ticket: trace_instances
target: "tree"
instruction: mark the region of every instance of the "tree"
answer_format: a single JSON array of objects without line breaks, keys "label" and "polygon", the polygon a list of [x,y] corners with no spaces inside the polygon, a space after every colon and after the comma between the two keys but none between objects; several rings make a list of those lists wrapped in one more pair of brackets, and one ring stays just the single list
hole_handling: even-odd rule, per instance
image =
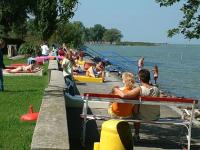
[{"label": "tree", "polygon": [[0,38],[6,37],[5,27],[2,25],[0,25]]},{"label": "tree", "polygon": [[93,27],[90,27],[88,31],[89,37],[88,36],[89,41],[91,41],[96,42],[95,38],[96,40],[95,35],[95,33]]},{"label": "tree", "polygon": [[56,23],[57,12],[56,7],[57,9],[57,0],[37,0],[37,3],[35,11],[35,23],[38,30],[38,32],[42,40],[46,41],[53,33],[56,28],[57,22]]},{"label": "tree", "polygon": [[[9,32],[10,33],[13,35],[18,35],[24,31],[24,27],[21,25],[24,25],[26,21],[27,15],[30,9],[29,8],[31,7],[28,7],[30,1],[24,0],[1,0],[0,3],[0,32],[4,34],[4,36],[9,36]],[[15,32],[17,32],[16,34],[12,34]]]},{"label": "tree", "polygon": [[58,22],[67,22],[69,18],[71,18],[74,14],[74,9],[77,4],[78,4],[78,0],[1,0],[0,3],[0,33],[4,34],[6,36],[10,34],[8,33],[12,33],[12,35],[19,35],[18,32],[22,33],[27,32],[23,29],[26,29],[25,26],[29,17],[33,18],[36,26],[35,26],[39,32],[41,36],[41,39],[46,40],[50,37],[55,30]]},{"label": "tree", "polygon": [[112,28],[114,29],[110,29],[106,30],[105,34],[104,32],[103,40],[111,43],[112,44],[114,42],[119,42],[121,40],[122,36],[121,31],[117,30],[119,29]]},{"label": "tree", "polygon": [[68,19],[74,16],[74,11],[75,11],[74,9],[77,5],[78,4],[78,0],[57,0],[57,5],[58,15],[59,21],[64,21],[62,22],[68,21]]},{"label": "tree", "polygon": [[103,25],[97,24],[95,25],[94,26],[91,30],[92,30],[92,33],[93,37],[92,35],[93,41],[99,42],[100,40],[101,42],[103,38],[103,34],[104,34],[106,30],[105,27],[101,26]]},{"label": "tree", "polygon": [[66,43],[68,46],[76,48],[84,44],[84,29],[85,31],[83,24],[80,22],[74,22],[72,23],[59,23],[58,28],[54,34],[53,33],[51,40],[52,38],[52,42],[61,43]]},{"label": "tree", "polygon": [[36,27],[35,20],[36,19],[28,19],[26,23],[26,31],[27,29],[26,35],[24,39],[25,41],[30,42],[36,45],[40,45],[41,43],[41,34],[40,36]]},{"label": "tree", "polygon": [[88,41],[86,42],[92,41],[91,30],[92,32],[91,28],[85,28],[84,33],[84,41]]},{"label": "tree", "polygon": [[52,35],[56,28],[57,23],[60,22],[66,23],[74,14],[74,7],[78,4],[78,0],[37,0],[37,2],[36,9],[34,9],[35,15],[35,21],[40,34],[41,34],[41,38],[42,40],[46,40]]},{"label": "tree", "polygon": [[[168,30],[168,36],[171,37],[179,33],[183,34],[186,37],[184,38],[192,39],[194,38],[199,39],[200,37],[200,13],[199,9],[200,5],[200,1],[198,0],[188,0],[185,2],[184,0],[184,3],[181,9],[180,9],[183,13],[184,14],[182,19],[179,23],[179,26],[175,28]],[[166,7],[171,6],[176,3],[181,1],[179,0],[156,0],[156,2],[160,4],[160,7],[164,6]]]}]

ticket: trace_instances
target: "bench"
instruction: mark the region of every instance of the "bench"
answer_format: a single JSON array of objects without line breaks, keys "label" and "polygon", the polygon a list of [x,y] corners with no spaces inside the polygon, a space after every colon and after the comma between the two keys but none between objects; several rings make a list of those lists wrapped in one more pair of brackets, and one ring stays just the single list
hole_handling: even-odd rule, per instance
[{"label": "bench", "polygon": [[84,101],[84,104],[83,111],[81,115],[83,119],[83,144],[85,144],[86,125],[89,120],[105,120],[112,119],[108,116],[98,115],[93,115],[88,113],[88,110],[90,103],[97,102],[106,102],[111,103],[109,102],[128,103],[132,104],[149,105],[156,105],[173,106],[190,107],[192,111],[191,112],[191,116],[189,120],[184,120],[184,117],[173,119],[172,117],[171,119],[167,118],[163,118],[153,121],[138,120],[130,119],[122,119],[129,122],[137,122],[151,124],[158,124],[177,125],[186,127],[187,131],[187,144],[188,150],[190,150],[191,138],[191,133],[192,125],[194,117],[194,109],[198,102],[197,100],[188,98],[176,98],[156,97],[152,97],[144,96],[146,97],[141,97],[140,96],[138,100],[133,100],[121,99],[119,96],[110,94],[87,93],[86,94],[85,92],[83,97]]}]

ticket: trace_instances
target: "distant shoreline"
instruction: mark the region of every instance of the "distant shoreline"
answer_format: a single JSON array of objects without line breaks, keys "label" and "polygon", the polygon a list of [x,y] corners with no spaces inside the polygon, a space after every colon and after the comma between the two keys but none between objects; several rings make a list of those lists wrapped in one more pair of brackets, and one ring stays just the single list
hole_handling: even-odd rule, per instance
[{"label": "distant shoreline", "polygon": [[126,41],[122,42],[117,42],[116,45],[130,46],[155,46],[166,45],[169,43],[158,43],[144,42],[133,42]]},{"label": "distant shoreline", "polygon": [[125,41],[121,42],[116,42],[115,44],[115,42],[111,44],[110,42],[86,42],[85,45],[110,45],[125,46],[160,46],[175,45],[181,45],[186,47],[191,46],[200,46],[200,44],[192,44],[176,43],[159,43],[143,42],[134,42]]},{"label": "distant shoreline", "polygon": [[96,44],[111,45],[126,46],[157,46],[164,45],[168,45],[168,43],[158,43],[144,42],[134,42],[125,41],[121,42],[112,42],[114,43],[106,42],[88,42],[84,44],[88,44],[91,45]]}]

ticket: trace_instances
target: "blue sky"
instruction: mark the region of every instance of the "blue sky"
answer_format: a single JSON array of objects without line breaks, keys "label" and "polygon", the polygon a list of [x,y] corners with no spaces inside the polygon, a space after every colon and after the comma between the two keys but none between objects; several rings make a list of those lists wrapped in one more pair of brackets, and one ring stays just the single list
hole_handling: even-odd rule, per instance
[{"label": "blue sky", "polygon": [[159,7],[159,4],[154,1],[156,0],[79,0],[80,3],[75,13],[75,15],[72,19],[72,21],[80,21],[87,27],[92,27],[96,24],[100,24],[107,28],[115,28],[119,29],[122,33],[123,37],[122,41],[138,41],[162,43],[185,44],[200,44],[200,40],[186,40],[182,35],[178,35],[172,38],[167,38],[167,30],[174,27],[178,25],[179,21],[182,17],[182,12],[178,9],[180,9],[181,3],[175,5],[171,7]]}]

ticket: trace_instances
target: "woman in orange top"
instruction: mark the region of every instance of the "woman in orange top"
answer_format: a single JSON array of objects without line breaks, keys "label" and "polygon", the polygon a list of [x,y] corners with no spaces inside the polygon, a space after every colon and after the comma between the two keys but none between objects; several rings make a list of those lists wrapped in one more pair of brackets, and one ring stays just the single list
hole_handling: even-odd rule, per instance
[{"label": "woman in orange top", "polygon": [[[111,104],[108,110],[108,113],[112,116],[110,117],[119,118],[128,118],[132,116],[133,114],[133,110],[134,106],[133,104],[123,103],[119,103],[115,102]],[[120,88],[119,89],[125,93],[133,89],[134,87],[135,82],[134,77],[134,75],[132,73],[128,72],[124,72],[122,75],[122,80],[124,84],[124,87]],[[113,94],[115,94],[114,92]]]}]

